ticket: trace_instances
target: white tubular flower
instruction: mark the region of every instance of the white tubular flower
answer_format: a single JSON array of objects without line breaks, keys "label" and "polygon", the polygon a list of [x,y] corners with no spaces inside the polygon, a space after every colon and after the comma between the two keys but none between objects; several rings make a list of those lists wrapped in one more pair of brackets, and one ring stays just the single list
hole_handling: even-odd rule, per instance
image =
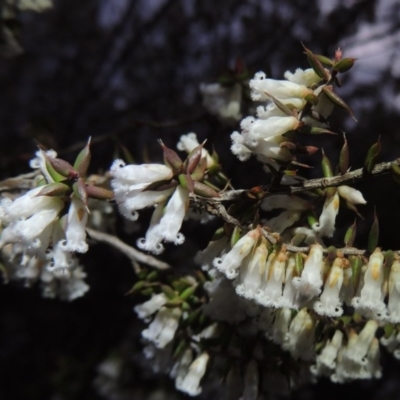
[{"label": "white tubular flower", "polygon": [[319,301],[314,302],[314,310],[320,315],[324,315],[332,317],[337,317],[342,315],[343,311],[341,305],[342,303],[339,297],[340,292],[343,282],[343,258],[337,257],[334,261],[332,266],[329,272],[329,275],[325,283],[323,292],[321,295]]},{"label": "white tubular flower", "polygon": [[312,92],[312,91],[305,86],[293,82],[280,80],[268,79],[267,80],[265,72],[258,72],[250,82],[251,94],[253,101],[264,101],[269,100],[269,94],[281,100],[295,98],[303,99]]},{"label": "white tubular flower", "polygon": [[28,191],[28,192],[12,201],[11,199],[5,198],[0,201],[0,206],[2,210],[2,221],[5,223],[9,223],[16,220],[28,218],[40,211],[54,208],[58,208],[58,204],[62,203],[61,199],[55,197],[45,196],[36,196],[47,186],[41,186]]},{"label": "white tubular flower", "polygon": [[256,400],[258,397],[259,375],[257,362],[253,359],[247,364],[244,379],[244,388],[242,397],[238,400]]},{"label": "white tubular flower", "polygon": [[289,328],[292,317],[292,313],[290,309],[286,308],[282,308],[277,310],[271,333],[267,333],[267,337],[269,337],[273,342],[282,346],[285,348],[289,339]]},{"label": "white tubular flower", "polygon": [[389,321],[392,323],[400,323],[400,260],[396,259],[392,264],[390,273],[389,278],[388,286],[389,298],[388,303]]},{"label": "white tubular flower", "polygon": [[262,278],[264,273],[268,252],[265,241],[264,240],[256,249],[249,262],[245,265],[240,268],[238,280],[239,283],[236,287],[236,293],[248,299],[253,299],[257,291],[260,287],[262,282]]},{"label": "white tubular flower", "polygon": [[288,210],[281,212],[278,216],[271,219],[267,221],[267,224],[273,232],[282,233],[296,222],[301,218],[302,212],[297,210]]},{"label": "white tubular flower", "polygon": [[163,306],[167,303],[168,300],[164,293],[159,293],[161,294],[153,294],[150,300],[149,300],[142,304],[135,306],[134,309],[140,319],[146,319],[151,315],[157,311]]},{"label": "white tubular flower", "polygon": [[297,68],[294,74],[289,71],[284,72],[284,77],[289,81],[297,84],[302,85],[309,87],[313,85],[318,84],[322,79],[322,78],[318,76],[312,68],[311,68],[304,70],[300,69],[302,68]]},{"label": "white tubular flower", "polygon": [[354,297],[352,301],[353,307],[359,312],[367,317],[372,316],[379,317],[386,316],[386,306],[384,302],[384,294],[383,290],[384,272],[383,268],[384,256],[378,247],[374,252],[369,259],[367,270],[365,272],[363,285],[359,297]]},{"label": "white tubular flower", "polygon": [[256,296],[257,302],[267,307],[272,307],[277,308],[281,307],[285,303],[282,294],[283,287],[283,283],[285,278],[285,272],[287,257],[286,253],[286,249],[282,249],[271,262],[270,266],[267,273],[265,277],[266,281],[266,284],[264,284],[262,289],[257,292]]},{"label": "white tubular flower", "polygon": [[213,268],[213,261],[217,256],[225,253],[228,247],[229,242],[228,238],[225,236],[221,238],[210,242],[207,247],[203,250],[197,253],[195,257],[195,262],[201,266],[202,270],[207,271]]},{"label": "white tubular flower", "polygon": [[238,121],[242,116],[240,112],[241,108],[242,88],[240,84],[236,84],[231,87],[222,87],[219,83],[209,84],[203,84],[200,85],[200,90],[203,96],[203,105],[209,113],[216,116],[223,121]]},{"label": "white tubular flower", "polygon": [[243,260],[250,252],[253,248],[256,242],[260,236],[260,228],[255,229],[250,231],[239,240],[229,252],[221,257],[214,259],[214,267],[221,272],[225,274],[228,279],[234,279],[238,274],[238,270],[241,265]]},{"label": "white tubular flower", "polygon": [[66,251],[84,253],[88,250],[88,245],[86,242],[86,225],[88,217],[87,211],[82,201],[79,199],[72,197],[71,202],[69,209],[67,222],[67,226],[65,234],[66,236],[66,240],[62,241],[61,244],[62,249]]},{"label": "white tubular flower", "polygon": [[322,351],[316,358],[316,364],[311,367],[311,371],[314,375],[319,376],[331,376],[332,372],[336,367],[336,360],[338,352],[342,345],[343,338],[343,334],[340,330],[336,330],[331,340],[328,340]]},{"label": "white tubular flower", "polygon": [[60,280],[59,295],[61,300],[73,301],[77,298],[81,297],[89,290],[89,286],[84,282],[84,278],[86,277],[86,273],[82,269],[81,267],[76,267],[78,268],[74,269],[68,278],[63,278]]},{"label": "white tubular flower", "polygon": [[254,304],[251,302],[237,295],[231,283],[223,276],[221,276],[216,279],[205,283],[204,288],[207,292],[210,298],[208,303],[203,304],[202,308],[204,315],[215,321],[224,321],[230,323],[237,323],[245,319],[248,314],[249,316],[249,309],[254,308]]},{"label": "white tubular flower", "polygon": [[57,153],[53,150],[49,150],[45,152],[41,150],[39,150],[35,153],[36,157],[31,160],[30,163],[30,167],[34,169],[39,169],[45,178],[48,184],[54,182],[54,180],[49,173],[47,168],[46,161],[44,154],[51,158],[55,158],[57,157]]},{"label": "white tubular flower", "polygon": [[308,312],[307,308],[304,308],[299,311],[290,324],[288,336],[288,342],[282,347],[286,350],[289,351],[294,359],[311,360],[314,355],[313,345],[314,341],[315,321]]},{"label": "white tubular flower", "polygon": [[321,287],[323,283],[322,279],[323,259],[323,251],[322,246],[318,244],[315,244],[311,246],[309,254],[305,262],[303,270],[301,276],[293,278],[293,283],[294,287],[298,289],[301,295],[306,297],[310,299],[320,294],[321,290]]},{"label": "white tubular flower", "polygon": [[292,281],[295,274],[296,263],[295,262],[295,257],[293,256],[289,256],[286,269],[284,286],[282,303],[282,307],[292,308],[297,310],[300,306],[299,292],[294,286]]},{"label": "white tubular flower", "polygon": [[375,336],[372,340],[367,356],[368,364],[367,362],[366,371],[367,379],[371,378],[380,379],[382,376],[382,369],[380,363],[380,352],[379,341]]},{"label": "white tubular flower", "polygon": [[[189,153],[193,150],[198,146],[201,144],[198,141],[196,133],[192,132],[181,136],[179,141],[177,145],[177,149]],[[206,158],[207,162],[207,168],[209,168],[215,165],[215,162],[207,150],[203,148],[202,151],[201,156],[202,158]]]},{"label": "white tubular flower", "polygon": [[158,312],[155,318],[149,326],[148,328],[142,331],[142,337],[154,343],[157,348],[163,348],[169,343],[173,340],[176,331],[178,327],[182,312],[179,308],[174,308],[170,309],[163,306]]},{"label": "white tubular flower", "polygon": [[333,235],[335,228],[335,222],[339,209],[339,196],[336,191],[335,194],[331,196],[326,198],[321,215],[320,216],[318,224],[312,227],[321,237],[330,237]]},{"label": "white tubular flower", "polygon": [[184,351],[184,352],[173,366],[169,374],[171,378],[175,379],[175,385],[176,389],[178,389],[185,377],[187,373],[189,367],[193,360],[193,357],[192,350],[189,348]]},{"label": "white tubular flower", "polygon": [[175,383],[177,389],[190,395],[191,396],[196,396],[200,394],[202,390],[200,386],[200,382],[206,372],[207,364],[209,360],[209,356],[207,353],[203,353],[195,359],[189,367],[187,375],[180,381]]},{"label": "white tubular flower", "polygon": [[236,131],[231,134],[231,139],[233,143],[231,147],[231,149],[232,153],[238,157],[240,161],[245,161],[249,159],[252,154],[252,152],[249,148],[245,146],[244,141],[244,137],[238,132]]},{"label": "white tubular flower", "polygon": [[112,177],[111,184],[114,192],[115,198],[121,212],[125,218],[132,220],[136,220],[138,216],[137,210],[156,204],[167,198],[172,193],[172,189],[157,191],[143,191],[146,187],[155,182],[171,179],[173,175],[172,170],[166,166],[161,164],[126,165],[122,160],[115,160],[110,169],[110,173]]},{"label": "white tubular flower", "polygon": [[356,362],[361,364],[365,364],[365,358],[372,342],[375,337],[376,330],[378,329],[378,323],[374,320],[369,320],[365,325],[361,332],[359,334],[356,341],[351,346],[347,345],[346,357]]},{"label": "white tubular flower", "polygon": [[158,254],[164,250],[161,241],[172,242],[176,245],[182,244],[184,242],[185,238],[183,234],[179,232],[184,218],[188,209],[189,198],[189,194],[188,190],[180,186],[178,186],[166,205],[164,213],[161,218],[157,222],[158,216],[161,216],[161,212],[160,208],[157,218],[152,218],[152,222],[147,232],[145,237],[138,240],[137,244],[139,248]]},{"label": "white tubular flower", "polygon": [[271,117],[264,120],[260,119],[256,119],[253,117],[247,117],[241,121],[241,125],[242,131],[243,129],[244,144],[250,148],[256,147],[261,139],[267,141],[271,138],[277,136],[281,136],[285,133],[291,130],[295,130],[299,125],[299,121],[296,117],[288,116],[284,117]]},{"label": "white tubular flower", "polygon": [[[58,217],[58,215],[63,206],[63,201],[60,199],[59,198],[49,198],[40,204],[39,210],[31,209],[29,218],[25,219],[19,218],[10,223],[1,233],[0,243],[0,247],[7,243],[19,243],[23,247],[22,251],[31,248],[43,251],[48,247],[51,231],[51,227]],[[45,203],[46,208],[42,208],[42,207]]]},{"label": "white tubular flower", "polygon": [[365,204],[367,203],[363,196],[361,192],[351,187],[344,185],[342,185],[338,187],[338,189],[339,195],[346,200],[353,204]]}]

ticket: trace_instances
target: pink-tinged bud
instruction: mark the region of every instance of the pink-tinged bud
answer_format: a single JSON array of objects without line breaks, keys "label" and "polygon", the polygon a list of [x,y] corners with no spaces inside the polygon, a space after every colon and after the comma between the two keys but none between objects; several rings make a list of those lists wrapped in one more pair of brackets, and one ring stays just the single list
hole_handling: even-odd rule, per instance
[{"label": "pink-tinged bud", "polygon": [[165,146],[161,139],[159,139],[159,142],[163,150],[164,156],[164,161],[166,165],[172,169],[174,173],[178,173],[182,170],[183,166],[183,162],[177,153],[171,149]]},{"label": "pink-tinged bud", "polygon": [[54,171],[62,176],[62,177],[72,179],[76,179],[79,175],[77,171],[73,168],[73,166],[66,161],[58,158],[54,158],[47,156],[47,154],[43,152],[43,154],[46,160],[46,162]]}]

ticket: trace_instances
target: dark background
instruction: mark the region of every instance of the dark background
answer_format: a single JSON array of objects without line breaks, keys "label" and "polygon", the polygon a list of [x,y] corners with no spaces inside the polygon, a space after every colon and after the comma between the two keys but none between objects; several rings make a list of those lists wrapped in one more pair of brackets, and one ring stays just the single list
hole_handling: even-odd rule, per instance
[{"label": "dark background", "polygon": [[[400,6],[396,0],[356,1],[300,0],[260,1],[226,0],[222,1],[194,0],[57,0],[52,10],[43,13],[17,12],[13,22],[23,53],[14,57],[0,59],[0,177],[8,177],[28,170],[28,162],[36,148],[36,141],[58,150],[60,155],[70,161],[90,135],[93,139],[92,173],[106,170],[122,144],[127,147],[137,162],[161,160],[161,152],[156,139],[161,138],[168,146],[175,147],[180,135],[194,131],[201,140],[208,138],[208,148],[214,145],[220,155],[224,170],[238,189],[265,183],[260,167],[256,162],[240,163],[229,151],[230,133],[239,126],[225,126],[203,109],[198,88],[201,82],[214,82],[240,56],[251,71],[266,70],[272,78],[282,78],[284,71],[308,67],[300,41],[317,53],[331,56],[339,45],[347,56],[358,58],[356,65],[343,79],[344,85],[338,92],[353,109],[358,122],[354,122],[345,112],[335,111],[331,124],[333,130],[346,132],[350,147],[352,169],[360,167],[368,148],[381,136],[382,146],[381,160],[390,160],[400,156]],[[93,246],[83,258],[91,290],[84,298],[71,303],[42,299],[38,290],[25,288],[12,284],[1,288],[0,399],[98,399],[92,385],[96,365],[115,347],[129,340],[128,352],[139,352],[137,339],[141,328],[136,321],[132,308],[136,299],[124,296],[134,281],[133,269],[122,256],[107,248]],[[358,220],[359,230],[358,245],[365,246],[375,203],[381,226],[380,244],[385,248],[400,249],[400,189],[389,177],[359,184],[368,203],[361,211],[366,220]],[[386,356],[384,364],[385,379],[338,386],[322,381],[316,385],[302,388],[293,394],[293,399],[345,398],[358,397],[368,399],[389,398],[400,399],[399,364]],[[197,224],[191,223],[183,229],[188,239],[185,247],[168,249],[166,259],[180,267],[193,265],[194,252],[208,242],[207,232],[200,238],[196,236]],[[342,138],[316,138],[313,144],[323,147],[336,164]],[[139,389],[153,384],[140,369],[132,369],[132,386]],[[350,212],[343,211],[339,218],[339,229],[345,229],[354,218]],[[319,176],[319,155],[314,155],[309,162],[316,167],[308,176]],[[121,229],[122,238],[133,245],[137,237],[126,236]],[[137,394],[126,398],[147,398]]]}]

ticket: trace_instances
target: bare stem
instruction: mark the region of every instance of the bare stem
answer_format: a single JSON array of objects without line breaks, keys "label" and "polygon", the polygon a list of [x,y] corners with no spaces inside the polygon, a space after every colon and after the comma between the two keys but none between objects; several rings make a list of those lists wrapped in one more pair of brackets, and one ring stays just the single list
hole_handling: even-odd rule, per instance
[{"label": "bare stem", "polygon": [[110,234],[98,231],[89,228],[85,228],[90,237],[96,241],[105,243],[113,247],[121,252],[127,256],[133,262],[137,262],[142,263],[161,270],[165,270],[171,268],[171,266],[165,262],[161,261],[150,255],[145,254],[130,246],[125,243],[115,236]]}]

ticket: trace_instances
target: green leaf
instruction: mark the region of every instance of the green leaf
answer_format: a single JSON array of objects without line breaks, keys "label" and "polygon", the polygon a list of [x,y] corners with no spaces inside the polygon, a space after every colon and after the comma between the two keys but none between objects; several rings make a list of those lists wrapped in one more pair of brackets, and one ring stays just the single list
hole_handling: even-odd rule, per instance
[{"label": "green leaf", "polygon": [[375,250],[378,245],[379,237],[379,223],[376,212],[376,208],[374,211],[374,221],[370,230],[368,238],[368,245],[367,249],[371,254]]},{"label": "green leaf", "polygon": [[352,110],[350,108],[343,100],[343,99],[334,92],[332,86],[324,86],[322,89],[323,92],[331,102],[340,108],[341,108],[347,111],[355,121],[357,121]]},{"label": "green leaf", "polygon": [[356,226],[356,219],[353,224],[348,229],[345,235],[344,240],[345,246],[352,247],[356,236],[357,231]]},{"label": "green leaf", "polygon": [[314,55],[321,63],[326,65],[330,67],[333,65],[333,61],[327,57],[322,55],[316,54],[314,54]]},{"label": "green leaf", "polygon": [[194,182],[192,178],[189,174],[180,174],[178,177],[179,182],[181,186],[187,189],[192,193],[193,193],[194,189]]},{"label": "green leaf", "polygon": [[340,152],[339,161],[339,169],[341,174],[343,175],[348,171],[349,165],[349,149],[347,140],[344,134],[343,133],[344,139],[344,143]]},{"label": "green leaf", "polygon": [[393,162],[391,166],[392,173],[392,177],[399,185],[400,183],[400,166],[394,163]]},{"label": "green leaf", "polygon": [[91,139],[90,136],[86,145],[81,151],[78,155],[74,163],[74,169],[78,172],[80,177],[85,177],[90,163],[91,158],[90,145]]},{"label": "green leaf", "polygon": [[357,293],[358,287],[360,282],[362,265],[362,261],[360,257],[358,256],[349,256],[350,265],[352,270],[352,275],[351,280],[352,278],[352,284],[354,292],[355,293]]},{"label": "green leaf", "polygon": [[241,233],[241,229],[239,227],[235,226],[232,233],[230,243],[232,248],[233,248],[235,244],[239,241]]},{"label": "green leaf", "polygon": [[337,62],[333,65],[333,70],[342,73],[346,72],[349,70],[353,67],[354,63],[357,60],[354,58],[344,58]]},{"label": "green leaf", "polygon": [[326,155],[323,149],[321,149],[322,153],[322,159],[321,163],[323,175],[325,177],[332,177],[334,176],[332,166],[330,161]]},{"label": "green leaf", "polygon": [[304,265],[304,261],[301,253],[296,253],[295,258],[295,266],[296,276],[301,276],[302,270],[303,272]]},{"label": "green leaf", "polygon": [[330,74],[324,67],[321,62],[319,58],[306,47],[302,44],[303,47],[307,56],[309,63],[312,68],[319,77],[327,81],[330,79]]},{"label": "green leaf", "polygon": [[373,169],[377,162],[377,160],[381,151],[380,136],[379,136],[377,142],[371,146],[369,150],[365,159],[364,164],[365,168],[368,173],[371,173]]}]

